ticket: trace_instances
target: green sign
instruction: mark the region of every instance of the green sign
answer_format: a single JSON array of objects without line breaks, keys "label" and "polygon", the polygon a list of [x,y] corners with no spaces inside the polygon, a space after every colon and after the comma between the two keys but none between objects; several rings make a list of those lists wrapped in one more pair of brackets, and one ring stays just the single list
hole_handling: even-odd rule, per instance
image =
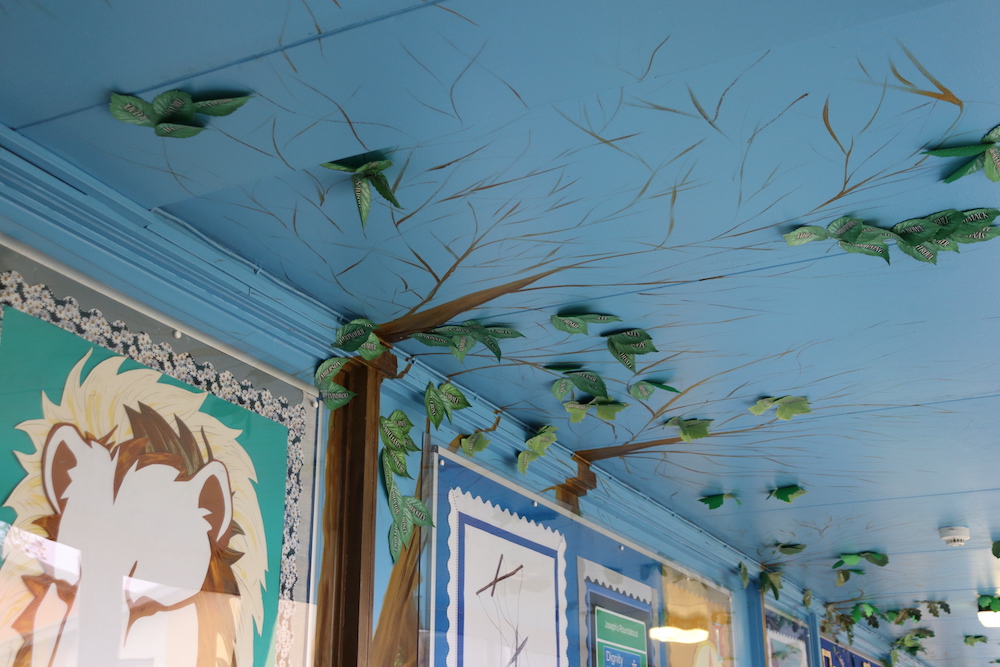
[{"label": "green sign", "polygon": [[647,631],[645,623],[600,607],[595,607],[594,620],[595,625],[594,632],[597,667],[647,667],[647,646],[646,635]]}]

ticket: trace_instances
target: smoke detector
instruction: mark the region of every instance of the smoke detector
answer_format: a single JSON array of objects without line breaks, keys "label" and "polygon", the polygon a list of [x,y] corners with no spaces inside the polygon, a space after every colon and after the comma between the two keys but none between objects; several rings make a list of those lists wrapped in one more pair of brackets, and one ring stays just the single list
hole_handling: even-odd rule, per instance
[{"label": "smoke detector", "polygon": [[968,527],[961,526],[940,527],[939,532],[940,539],[948,546],[964,546],[970,537],[970,532]]}]

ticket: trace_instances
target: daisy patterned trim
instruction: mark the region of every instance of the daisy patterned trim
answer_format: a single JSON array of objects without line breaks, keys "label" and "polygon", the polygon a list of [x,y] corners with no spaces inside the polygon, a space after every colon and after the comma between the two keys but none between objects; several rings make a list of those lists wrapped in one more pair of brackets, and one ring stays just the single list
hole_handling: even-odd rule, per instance
[{"label": "daisy patterned trim", "polygon": [[[74,297],[58,298],[43,284],[29,285],[17,271],[0,272],[0,306],[8,306],[80,336],[90,342],[125,356],[146,366],[288,427],[288,449],[286,477],[286,499],[279,590],[280,601],[293,600],[293,593],[298,577],[296,560],[301,512],[299,503],[302,493],[303,444],[306,433],[306,414],[304,406],[290,403],[285,397],[273,397],[268,390],[256,390],[249,381],[238,381],[229,371],[217,372],[211,363],[198,363],[187,353],[175,353],[168,343],[154,343],[147,333],[131,333],[126,324],[119,320],[109,323],[98,309],[83,311]],[[280,667],[288,667],[293,634],[291,612],[293,605],[279,602],[278,630],[276,664]],[[0,308],[0,329],[2,329],[2,308]]]}]

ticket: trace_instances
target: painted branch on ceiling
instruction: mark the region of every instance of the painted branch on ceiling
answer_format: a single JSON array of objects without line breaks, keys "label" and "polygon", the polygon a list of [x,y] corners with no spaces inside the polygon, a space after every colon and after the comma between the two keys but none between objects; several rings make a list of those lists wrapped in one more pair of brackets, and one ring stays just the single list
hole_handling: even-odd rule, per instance
[{"label": "painted branch on ceiling", "polygon": [[953,209],[939,212],[926,217],[903,221],[888,229],[866,224],[863,220],[849,216],[839,218],[830,223],[826,229],[818,226],[802,226],[784,235],[788,245],[795,246],[826,239],[836,240],[844,251],[879,257],[890,263],[888,240],[895,241],[896,247],[912,258],[936,265],[939,251],[959,252],[959,245],[988,241],[1000,235],[1000,227],[991,226],[1000,211],[990,208],[980,208],[961,212]]},{"label": "painted branch on ceiling", "polygon": [[250,96],[229,97],[195,102],[189,93],[174,90],[158,94],[151,103],[134,96],[112,93],[110,103],[110,112],[115,119],[125,123],[154,128],[156,136],[175,138],[189,138],[201,133],[206,127],[197,124],[197,114],[209,116],[225,116],[234,112],[249,100]]}]

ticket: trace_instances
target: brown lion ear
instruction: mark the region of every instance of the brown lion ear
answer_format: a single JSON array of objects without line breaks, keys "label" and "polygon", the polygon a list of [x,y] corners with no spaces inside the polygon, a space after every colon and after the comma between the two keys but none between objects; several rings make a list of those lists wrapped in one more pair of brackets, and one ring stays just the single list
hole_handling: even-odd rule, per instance
[{"label": "brown lion ear", "polygon": [[78,465],[78,461],[94,451],[91,445],[76,427],[70,424],[60,424],[52,427],[43,450],[42,467],[43,486],[47,497],[54,511],[60,513],[64,511],[67,501],[66,492],[72,480],[71,471]]},{"label": "brown lion ear", "polygon": [[214,460],[203,466],[189,482],[200,486],[198,506],[207,512],[204,518],[211,526],[210,535],[215,542],[220,542],[227,533],[232,521],[232,496],[227,469],[220,461]]}]

